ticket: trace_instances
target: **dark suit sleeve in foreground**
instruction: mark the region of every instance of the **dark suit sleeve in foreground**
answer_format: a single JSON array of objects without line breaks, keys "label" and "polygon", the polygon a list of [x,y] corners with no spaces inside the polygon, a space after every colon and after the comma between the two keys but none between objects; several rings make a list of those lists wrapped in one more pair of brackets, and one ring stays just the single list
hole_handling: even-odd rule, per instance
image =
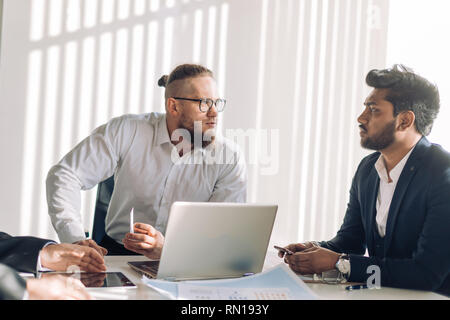
[{"label": "dark suit sleeve in foreground", "polygon": [[32,237],[12,237],[4,233],[0,233],[0,262],[9,266],[21,272],[36,273],[36,268],[40,250],[48,243],[54,241]]},{"label": "dark suit sleeve in foreground", "polygon": [[0,264],[0,300],[19,300],[23,299],[25,294],[26,288],[26,281],[22,278],[12,269],[6,265]]}]

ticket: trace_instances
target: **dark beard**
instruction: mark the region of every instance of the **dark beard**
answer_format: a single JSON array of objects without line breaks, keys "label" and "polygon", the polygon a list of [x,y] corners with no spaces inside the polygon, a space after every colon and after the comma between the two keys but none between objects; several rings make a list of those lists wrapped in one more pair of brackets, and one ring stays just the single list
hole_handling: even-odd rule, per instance
[{"label": "dark beard", "polygon": [[377,151],[382,150],[388,147],[393,143],[395,139],[394,135],[395,131],[395,120],[387,124],[382,132],[376,136],[372,137],[368,137],[365,139],[361,139],[361,146],[364,148]]},{"label": "dark beard", "polygon": [[[178,126],[179,128],[187,130],[190,134],[191,143],[192,147],[200,147],[196,145],[194,145],[195,141],[195,137],[194,124],[193,122],[186,119],[184,115],[182,115],[182,117]],[[215,135],[208,135],[202,132],[200,127],[200,131],[198,134],[197,140],[202,142],[201,143],[201,148],[205,148],[215,141]]]}]

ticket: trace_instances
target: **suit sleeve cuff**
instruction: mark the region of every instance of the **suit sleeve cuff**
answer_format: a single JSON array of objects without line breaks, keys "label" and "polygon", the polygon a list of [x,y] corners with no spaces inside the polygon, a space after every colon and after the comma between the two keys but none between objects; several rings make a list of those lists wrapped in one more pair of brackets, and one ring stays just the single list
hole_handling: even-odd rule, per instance
[{"label": "suit sleeve cuff", "polygon": [[349,258],[350,263],[351,273],[348,278],[348,281],[353,282],[366,282],[368,278],[371,274],[370,272],[368,273],[370,265],[377,265],[376,261],[371,257],[362,256],[358,255],[349,255],[350,259]]},{"label": "suit sleeve cuff", "polygon": [[44,245],[39,253],[38,257],[37,264],[36,268],[37,272],[53,271],[53,270],[46,268],[41,265],[41,259],[40,254],[42,250],[43,249],[49,245],[56,244],[58,244],[55,242],[49,242]]}]

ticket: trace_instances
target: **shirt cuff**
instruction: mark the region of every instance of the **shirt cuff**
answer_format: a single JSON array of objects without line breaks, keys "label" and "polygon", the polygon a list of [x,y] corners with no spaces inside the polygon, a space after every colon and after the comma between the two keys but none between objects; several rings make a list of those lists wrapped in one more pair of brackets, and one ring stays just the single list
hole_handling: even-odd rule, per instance
[{"label": "shirt cuff", "polygon": [[42,249],[43,249],[49,245],[56,244],[58,243],[54,242],[49,242],[44,245],[39,253],[37,262],[37,266],[36,268],[37,272],[40,272],[53,271],[53,270],[46,268],[41,265],[41,260],[40,256]]},{"label": "shirt cuff", "polygon": [[25,290],[24,295],[22,299],[23,300],[29,300],[29,295],[27,290]]}]

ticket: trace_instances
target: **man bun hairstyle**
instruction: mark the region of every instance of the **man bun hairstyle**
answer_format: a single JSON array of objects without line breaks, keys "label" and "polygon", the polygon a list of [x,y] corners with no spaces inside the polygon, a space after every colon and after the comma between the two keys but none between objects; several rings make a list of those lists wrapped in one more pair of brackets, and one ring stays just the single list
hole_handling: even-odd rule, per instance
[{"label": "man bun hairstyle", "polygon": [[165,96],[166,100],[170,97],[177,93],[183,85],[182,83],[173,83],[178,80],[184,80],[204,76],[208,76],[214,78],[212,71],[207,68],[200,65],[194,64],[183,64],[176,67],[169,75],[165,75],[161,77],[158,81],[158,86],[166,88],[165,92]]},{"label": "man bun hairstyle", "polygon": [[163,75],[158,81],[158,86],[162,87],[166,87],[167,86],[168,76],[169,75]]},{"label": "man bun hairstyle", "polygon": [[415,127],[420,134],[427,136],[431,131],[434,120],[439,112],[440,104],[439,92],[437,86],[421,76],[413,72],[413,70],[403,65],[396,64],[392,68],[379,70],[375,69],[370,71],[366,77],[366,83],[370,86],[379,89],[389,89],[385,99],[393,104],[395,116],[404,111],[412,111],[415,115]]},{"label": "man bun hairstyle", "polygon": [[176,67],[168,76],[166,75],[162,76],[158,81],[158,85],[162,87],[167,87],[173,82],[177,80],[181,80],[203,76],[209,76],[213,78],[213,72],[207,68],[200,65],[194,64],[183,64]]}]

